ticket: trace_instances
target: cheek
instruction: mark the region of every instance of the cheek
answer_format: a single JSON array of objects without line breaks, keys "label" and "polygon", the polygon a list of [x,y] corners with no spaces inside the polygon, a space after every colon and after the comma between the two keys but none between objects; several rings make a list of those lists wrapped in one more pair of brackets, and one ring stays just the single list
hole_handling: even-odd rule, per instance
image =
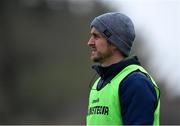
[{"label": "cheek", "polygon": [[101,52],[103,51],[103,53],[106,49],[107,51],[108,45],[108,44],[106,40],[102,38],[101,39],[97,39],[94,44],[95,44],[96,49]]},{"label": "cheek", "polygon": [[99,49],[98,47],[99,51],[103,52],[106,52],[108,49],[107,45],[103,43],[102,43],[98,45]]},{"label": "cheek", "polygon": [[105,42],[104,44],[102,41],[97,41],[95,45],[96,45],[97,48],[103,50],[105,48],[106,48]]}]

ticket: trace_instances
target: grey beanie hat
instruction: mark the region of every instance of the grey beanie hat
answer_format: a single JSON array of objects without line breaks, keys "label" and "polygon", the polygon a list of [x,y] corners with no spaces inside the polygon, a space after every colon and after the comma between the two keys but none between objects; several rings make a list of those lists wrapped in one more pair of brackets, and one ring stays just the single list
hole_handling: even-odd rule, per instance
[{"label": "grey beanie hat", "polygon": [[112,12],[110,13],[106,13],[99,16],[94,19],[91,23],[90,28],[95,27],[98,31],[102,35],[111,43],[118,47],[118,48],[125,56],[129,56],[129,54],[131,50],[132,45],[135,38],[135,32],[133,23],[130,18],[123,14],[118,12]]}]

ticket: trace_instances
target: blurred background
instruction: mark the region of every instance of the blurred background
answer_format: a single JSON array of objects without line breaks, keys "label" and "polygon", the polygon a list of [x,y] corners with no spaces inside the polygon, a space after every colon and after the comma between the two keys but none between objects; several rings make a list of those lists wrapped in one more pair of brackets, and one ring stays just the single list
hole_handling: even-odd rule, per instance
[{"label": "blurred background", "polygon": [[179,72],[180,68],[180,4],[179,0],[118,0],[38,0],[1,0],[0,3],[0,124],[79,124],[85,124],[89,91],[89,84],[91,79],[95,72],[91,68],[92,63],[89,58],[90,53],[86,44],[89,38],[89,24],[96,16],[106,12],[115,11],[119,11],[126,14],[133,20],[136,30],[136,38],[132,53],[138,56],[143,65],[148,69],[157,82],[161,90],[161,124],[180,124],[180,83],[180,76]]}]

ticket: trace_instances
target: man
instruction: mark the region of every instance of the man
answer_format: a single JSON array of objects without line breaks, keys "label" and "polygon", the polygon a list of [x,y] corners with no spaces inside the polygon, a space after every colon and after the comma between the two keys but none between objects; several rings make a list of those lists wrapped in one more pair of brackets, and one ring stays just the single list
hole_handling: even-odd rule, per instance
[{"label": "man", "polygon": [[130,51],[135,37],[135,32],[133,24],[129,17],[123,14],[116,12],[106,13],[95,18],[91,23],[91,36],[88,45],[91,50],[91,60],[100,64],[92,67],[96,70],[100,77],[96,80],[90,92],[87,119],[87,125],[138,125],[142,124],[151,125],[159,125],[160,105],[160,92],[155,82],[145,69],[141,66],[136,56],[129,56]]}]

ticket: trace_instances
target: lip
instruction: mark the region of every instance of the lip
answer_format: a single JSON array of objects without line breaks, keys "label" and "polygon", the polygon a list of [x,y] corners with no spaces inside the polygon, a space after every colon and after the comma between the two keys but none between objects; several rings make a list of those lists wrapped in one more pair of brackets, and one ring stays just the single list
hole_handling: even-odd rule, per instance
[{"label": "lip", "polygon": [[91,51],[91,53],[95,53],[97,51]]},{"label": "lip", "polygon": [[91,51],[98,51],[94,48],[91,48]]},{"label": "lip", "polygon": [[97,51],[95,50],[91,50],[91,56],[92,56],[96,55]]},{"label": "lip", "polygon": [[91,49],[91,53],[94,53],[98,51],[95,49]]}]

